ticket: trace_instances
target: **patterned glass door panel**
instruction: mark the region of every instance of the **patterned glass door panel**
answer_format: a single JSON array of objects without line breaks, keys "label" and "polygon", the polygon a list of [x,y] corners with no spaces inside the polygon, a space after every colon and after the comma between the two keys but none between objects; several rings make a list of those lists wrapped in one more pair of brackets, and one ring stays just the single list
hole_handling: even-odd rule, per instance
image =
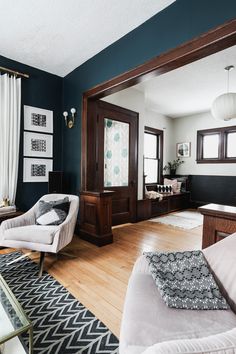
[{"label": "patterned glass door panel", "polygon": [[121,187],[128,186],[129,182],[129,123],[122,122],[107,118],[104,118],[104,187]]}]

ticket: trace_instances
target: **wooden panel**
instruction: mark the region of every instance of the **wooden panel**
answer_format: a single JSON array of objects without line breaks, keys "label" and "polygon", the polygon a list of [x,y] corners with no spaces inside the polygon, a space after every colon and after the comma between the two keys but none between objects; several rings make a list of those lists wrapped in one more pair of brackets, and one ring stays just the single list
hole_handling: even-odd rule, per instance
[{"label": "wooden panel", "polygon": [[101,246],[113,242],[113,237],[111,228],[112,226],[112,198],[113,192],[105,191],[103,192],[82,192],[80,196],[80,228],[79,232],[81,237],[82,238],[95,244]]},{"label": "wooden panel", "polygon": [[158,200],[152,200],[151,207],[151,216],[157,216],[163,214],[168,213],[169,208],[168,204],[169,206],[168,200],[156,201]]},{"label": "wooden panel", "polygon": [[190,180],[191,200],[200,204],[215,203],[236,206],[236,176],[223,176],[201,175],[191,175]]},{"label": "wooden panel", "polygon": [[170,198],[169,199],[169,212],[172,211],[184,209],[188,207],[189,197],[189,192],[188,194],[184,194],[174,195]]},{"label": "wooden panel", "polygon": [[111,233],[112,221],[111,223],[112,217],[112,207],[110,199],[109,200],[105,199],[107,200],[102,200],[99,209],[100,215],[99,219],[100,221],[99,225],[100,229],[99,231],[100,235],[105,235]]},{"label": "wooden panel", "polygon": [[177,210],[185,209],[188,207],[190,194],[187,192],[185,193],[173,194],[169,194],[163,195],[163,200],[159,201],[160,200],[151,200],[151,217],[156,216],[168,213]]},{"label": "wooden panel", "polygon": [[178,210],[182,208],[183,200],[182,198],[176,197],[172,197],[174,198],[170,198],[169,205],[169,210],[172,211]]},{"label": "wooden panel", "polygon": [[137,203],[137,221],[140,221],[148,219],[151,217],[151,200],[149,199],[144,199],[142,200],[138,200]]},{"label": "wooden panel", "polygon": [[202,244],[202,248],[208,247],[222,239],[222,233],[227,234],[231,234],[236,232],[236,208],[234,207],[214,204],[210,204],[203,207],[200,207],[199,210],[204,216],[203,231]]},{"label": "wooden panel", "polygon": [[113,199],[112,202],[112,210],[113,214],[129,212],[129,198],[121,198],[119,199]]},{"label": "wooden panel", "polygon": [[89,223],[95,225],[96,225],[96,202],[92,204],[93,203],[84,201],[84,221],[85,223]]}]

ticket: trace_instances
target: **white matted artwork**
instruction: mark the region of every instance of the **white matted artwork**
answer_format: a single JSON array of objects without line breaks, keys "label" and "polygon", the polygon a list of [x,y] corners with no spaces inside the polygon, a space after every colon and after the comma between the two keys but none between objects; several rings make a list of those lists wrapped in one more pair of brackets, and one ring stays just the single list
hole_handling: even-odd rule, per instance
[{"label": "white matted artwork", "polygon": [[53,160],[51,159],[40,159],[28,158],[24,158],[24,167],[23,178],[23,182],[48,182],[48,172],[53,170]]},{"label": "white matted artwork", "polygon": [[52,135],[36,133],[28,132],[24,132],[24,156],[41,157],[47,157],[48,158],[53,157],[53,137]]},{"label": "white matted artwork", "polygon": [[191,151],[191,143],[189,142],[185,142],[181,143],[177,143],[176,145],[177,157],[181,158],[182,157],[190,157]]},{"label": "white matted artwork", "polygon": [[39,108],[25,105],[24,108],[24,129],[27,130],[42,132],[49,133],[53,133],[53,111]]}]

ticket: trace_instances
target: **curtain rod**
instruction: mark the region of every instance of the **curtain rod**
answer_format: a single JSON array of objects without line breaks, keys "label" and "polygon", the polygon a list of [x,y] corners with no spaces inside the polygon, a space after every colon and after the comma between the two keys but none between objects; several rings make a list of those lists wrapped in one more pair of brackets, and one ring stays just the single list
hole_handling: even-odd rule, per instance
[{"label": "curtain rod", "polygon": [[25,78],[29,78],[29,75],[27,74],[16,71],[3,67],[0,66],[0,71],[3,71],[17,76]]}]

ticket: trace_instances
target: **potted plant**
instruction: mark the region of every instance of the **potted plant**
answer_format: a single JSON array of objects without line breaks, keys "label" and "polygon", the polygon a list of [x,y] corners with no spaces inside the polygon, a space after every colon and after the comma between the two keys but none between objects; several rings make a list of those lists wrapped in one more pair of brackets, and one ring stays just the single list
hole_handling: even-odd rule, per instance
[{"label": "potted plant", "polygon": [[169,171],[169,174],[172,176],[176,175],[176,171],[179,166],[185,162],[179,158],[178,159],[171,161],[173,162],[168,162],[167,165],[164,166],[163,171],[165,171],[165,172]]}]

